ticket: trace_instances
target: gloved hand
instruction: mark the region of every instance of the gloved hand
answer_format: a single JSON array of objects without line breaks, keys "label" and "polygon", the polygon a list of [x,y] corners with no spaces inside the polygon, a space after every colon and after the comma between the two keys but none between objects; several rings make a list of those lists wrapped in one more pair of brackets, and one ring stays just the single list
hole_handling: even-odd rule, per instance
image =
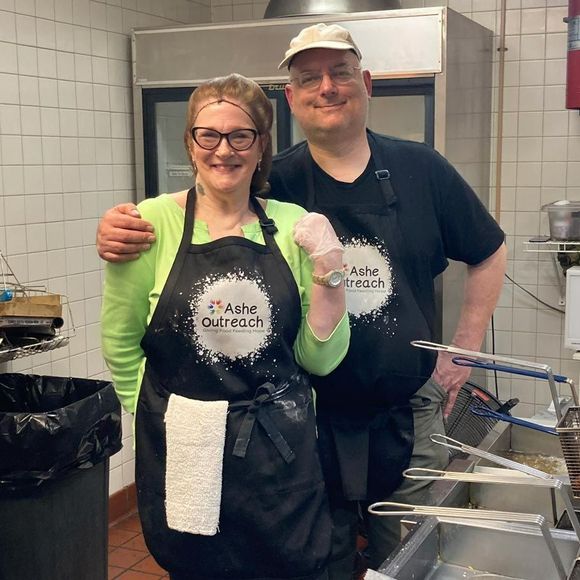
[{"label": "gloved hand", "polygon": [[328,219],[324,215],[316,213],[308,213],[295,223],[293,231],[293,237],[295,242],[309,255],[315,266],[319,264],[328,269],[341,268],[344,249]]}]

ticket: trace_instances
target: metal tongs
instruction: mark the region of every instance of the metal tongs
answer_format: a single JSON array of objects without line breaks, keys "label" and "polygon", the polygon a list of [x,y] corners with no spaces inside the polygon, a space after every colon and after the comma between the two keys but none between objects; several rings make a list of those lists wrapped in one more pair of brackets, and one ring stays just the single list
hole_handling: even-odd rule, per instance
[{"label": "metal tongs", "polygon": [[419,348],[460,355],[452,359],[453,363],[457,365],[509,373],[548,381],[556,415],[559,422],[562,418],[562,408],[559,398],[556,383],[567,383],[570,387],[574,406],[580,405],[578,395],[572,380],[567,377],[555,374],[549,365],[516,359],[499,355],[467,350],[455,347],[422,340],[415,340],[410,343]]},{"label": "metal tongs", "polygon": [[470,410],[472,414],[488,418],[491,418],[521,426],[552,435],[558,436],[558,433],[555,428],[548,427],[531,421],[527,421],[507,414],[498,412],[483,406],[472,406]]},{"label": "metal tongs", "polygon": [[396,516],[409,515],[432,516],[444,518],[463,520],[473,520],[481,522],[481,527],[485,527],[483,522],[495,521],[500,522],[509,522],[535,525],[539,527],[548,548],[560,580],[567,580],[567,575],[564,566],[552,537],[547,523],[544,517],[538,514],[515,513],[489,510],[477,510],[465,508],[455,508],[431,506],[422,506],[390,502],[377,502],[369,505],[368,512],[378,516]]},{"label": "metal tongs", "polygon": [[[574,531],[580,541],[580,523],[572,504],[570,496],[561,479],[537,469],[525,465],[520,463],[462,443],[442,434],[433,434],[429,437],[433,442],[448,448],[461,451],[467,454],[479,457],[506,468],[515,470],[530,477],[524,478],[519,476],[484,474],[445,472],[445,479],[454,479],[460,481],[477,481],[483,483],[507,483],[532,485],[554,489],[560,495]],[[412,478],[418,479],[413,472]],[[413,470],[406,470],[406,473]],[[485,479],[487,481],[479,481]]]}]

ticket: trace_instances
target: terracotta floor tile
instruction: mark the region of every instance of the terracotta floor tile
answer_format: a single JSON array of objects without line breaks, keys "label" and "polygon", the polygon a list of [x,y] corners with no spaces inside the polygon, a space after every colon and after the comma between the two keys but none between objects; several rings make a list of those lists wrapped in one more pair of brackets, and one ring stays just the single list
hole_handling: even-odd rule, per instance
[{"label": "terracotta floor tile", "polygon": [[139,534],[127,542],[125,542],[122,547],[139,551],[148,552],[148,549],[145,543],[144,538],[142,534]]},{"label": "terracotta floor tile", "polygon": [[119,576],[117,580],[159,580],[161,577],[157,575],[153,575],[140,572],[132,570],[129,570],[120,576]]},{"label": "terracotta floor tile", "polygon": [[136,513],[116,522],[113,527],[126,530],[135,531],[141,533],[142,531],[141,525],[139,517],[137,513]]},{"label": "terracotta floor tile", "polygon": [[128,549],[122,547],[115,550],[109,554],[109,565],[127,569],[132,567],[146,557],[145,552]]},{"label": "terracotta floor tile", "polygon": [[108,566],[108,580],[112,580],[117,579],[119,575],[125,571],[125,569],[123,568],[116,567],[112,566]]},{"label": "terracotta floor tile", "polygon": [[109,529],[109,537],[108,542],[109,546],[113,546],[118,547],[125,544],[125,543],[133,538],[138,535],[138,532],[124,529],[120,529],[114,526]]},{"label": "terracotta floor tile", "polygon": [[137,570],[139,571],[157,575],[162,576],[166,574],[166,571],[157,564],[153,557],[149,555],[148,557],[136,564],[131,567],[133,570]]}]

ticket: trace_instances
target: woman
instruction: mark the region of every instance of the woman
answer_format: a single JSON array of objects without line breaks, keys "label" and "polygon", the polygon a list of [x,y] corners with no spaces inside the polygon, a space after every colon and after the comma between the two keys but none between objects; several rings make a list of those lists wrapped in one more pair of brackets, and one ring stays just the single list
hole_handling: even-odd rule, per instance
[{"label": "woman", "polygon": [[103,350],[124,408],[135,415],[136,479],[140,515],[148,548],[174,580],[293,578],[303,580],[323,579],[330,546],[330,522],[318,457],[310,387],[305,372],[327,374],[339,364],[348,349],[349,331],[343,280],[343,249],[326,218],[290,204],[262,200],[255,194],[266,190],[272,154],[271,138],[272,105],[257,84],[237,74],[203,83],[189,98],[185,144],[195,173],[195,188],[145,201],[138,209],[155,227],[157,243],[135,262],[107,265],[102,318]]}]

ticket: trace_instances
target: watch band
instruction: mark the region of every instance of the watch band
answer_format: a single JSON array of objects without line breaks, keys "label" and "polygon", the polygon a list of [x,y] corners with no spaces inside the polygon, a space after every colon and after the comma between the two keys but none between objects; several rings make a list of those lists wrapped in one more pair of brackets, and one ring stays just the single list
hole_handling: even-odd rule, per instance
[{"label": "watch band", "polygon": [[335,287],[339,287],[344,280],[346,276],[346,265],[341,269],[335,269],[330,271],[323,275],[312,274],[312,281],[316,284],[334,288]]}]

